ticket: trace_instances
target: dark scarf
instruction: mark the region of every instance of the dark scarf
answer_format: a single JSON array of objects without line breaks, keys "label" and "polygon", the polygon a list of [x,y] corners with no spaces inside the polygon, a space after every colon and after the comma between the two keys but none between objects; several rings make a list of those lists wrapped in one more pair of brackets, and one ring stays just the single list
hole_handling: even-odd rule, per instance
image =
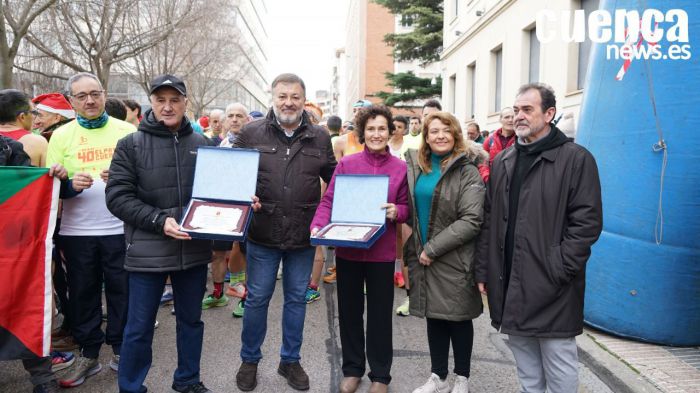
[{"label": "dark scarf", "polygon": [[49,141],[54,131],[61,126],[73,120],[74,119],[64,119],[48,127],[42,131],[41,130],[41,135],[48,141]]},{"label": "dark scarf", "polygon": [[103,111],[102,115],[94,119],[87,119],[79,115],[76,115],[76,119],[80,126],[87,129],[95,129],[104,127],[108,121],[109,117],[106,111]]}]

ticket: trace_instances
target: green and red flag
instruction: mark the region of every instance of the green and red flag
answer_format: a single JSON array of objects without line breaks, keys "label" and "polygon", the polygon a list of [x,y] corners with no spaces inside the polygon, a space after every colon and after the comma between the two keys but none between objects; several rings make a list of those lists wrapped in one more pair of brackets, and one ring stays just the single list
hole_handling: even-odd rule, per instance
[{"label": "green and red flag", "polygon": [[50,338],[52,314],[52,299],[51,262],[52,236],[56,221],[59,186],[58,180],[48,176],[48,169],[25,167],[0,167],[0,360],[6,360],[48,356],[51,342]]}]

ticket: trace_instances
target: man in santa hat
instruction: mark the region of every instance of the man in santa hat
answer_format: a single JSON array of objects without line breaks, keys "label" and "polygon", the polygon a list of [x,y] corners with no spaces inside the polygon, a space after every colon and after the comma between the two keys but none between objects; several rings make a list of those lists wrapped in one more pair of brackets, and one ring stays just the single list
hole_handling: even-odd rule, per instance
[{"label": "man in santa hat", "polygon": [[48,141],[54,130],[62,125],[75,118],[75,113],[71,105],[61,93],[48,93],[37,96],[32,100],[38,113],[34,118],[32,128],[39,131]]}]

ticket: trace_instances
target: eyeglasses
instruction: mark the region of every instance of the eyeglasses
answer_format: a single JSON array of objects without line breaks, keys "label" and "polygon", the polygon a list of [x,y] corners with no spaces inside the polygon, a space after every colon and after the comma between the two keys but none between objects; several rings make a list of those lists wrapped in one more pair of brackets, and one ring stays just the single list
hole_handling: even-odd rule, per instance
[{"label": "eyeglasses", "polygon": [[17,112],[16,116],[20,116],[19,115],[24,113],[28,113],[34,116],[38,116],[39,115],[39,111],[35,109],[30,109],[32,110],[27,109],[29,110],[24,110]]},{"label": "eyeglasses", "polygon": [[93,100],[97,100],[101,98],[104,92],[103,90],[101,91],[92,91],[88,93],[80,93],[75,95],[71,95],[73,98],[80,102],[85,101],[89,95]]}]

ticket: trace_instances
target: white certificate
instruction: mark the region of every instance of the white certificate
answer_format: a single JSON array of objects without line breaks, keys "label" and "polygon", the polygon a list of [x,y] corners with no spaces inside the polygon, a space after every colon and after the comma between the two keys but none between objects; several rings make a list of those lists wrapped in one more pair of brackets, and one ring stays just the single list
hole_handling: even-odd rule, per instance
[{"label": "white certificate", "polygon": [[367,226],[349,226],[333,225],[328,231],[323,234],[323,238],[328,239],[338,240],[359,241],[364,239],[364,237],[374,228]]},{"label": "white certificate", "polygon": [[192,218],[188,225],[198,230],[203,230],[211,232],[230,232],[235,233],[238,227],[238,223],[243,212],[242,209],[235,207],[225,207],[209,206],[203,205],[196,208],[192,214]]}]

